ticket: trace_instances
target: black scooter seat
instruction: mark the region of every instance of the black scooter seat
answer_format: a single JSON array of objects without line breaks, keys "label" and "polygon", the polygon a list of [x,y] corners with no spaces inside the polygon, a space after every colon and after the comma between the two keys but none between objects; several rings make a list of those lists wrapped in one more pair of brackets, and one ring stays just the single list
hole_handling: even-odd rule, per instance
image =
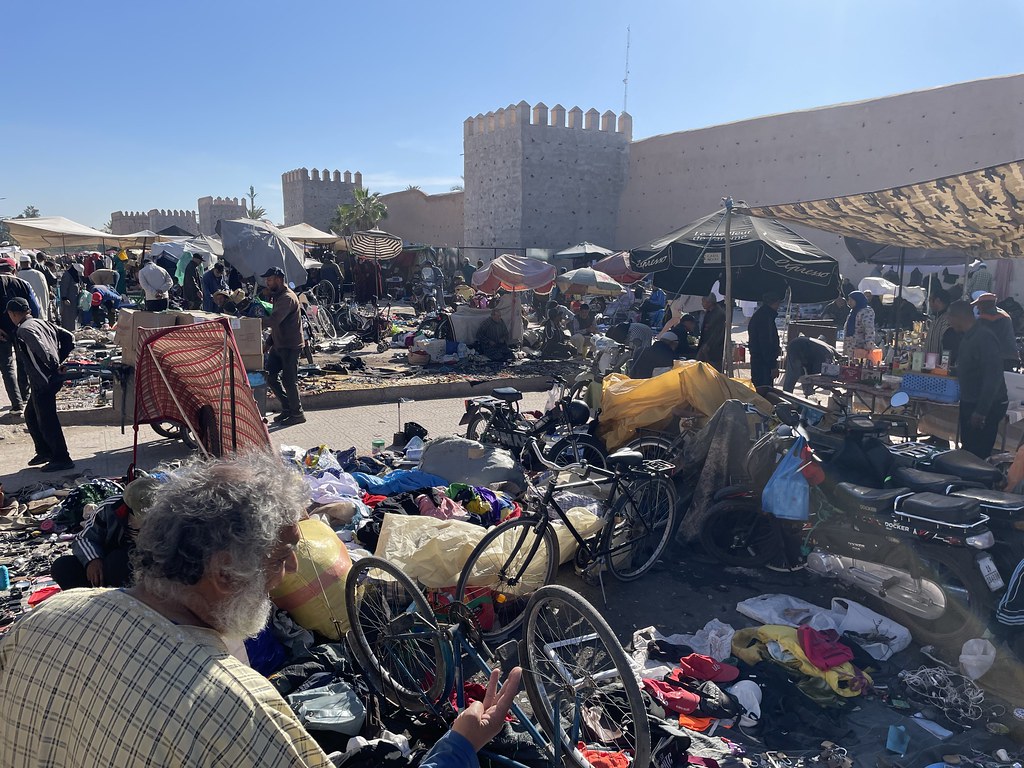
[{"label": "black scooter seat", "polygon": [[955,491],[952,495],[958,497],[973,499],[979,503],[986,513],[997,510],[1012,517],[1024,515],[1024,496],[1007,492],[973,488]]},{"label": "black scooter seat", "polygon": [[908,488],[877,489],[843,482],[836,485],[837,502],[840,508],[850,511],[858,511],[871,514],[888,514],[893,511],[895,500],[900,496],[911,493]]},{"label": "black scooter seat", "polygon": [[898,514],[910,516],[952,525],[962,525],[977,522],[980,518],[980,506],[976,500],[960,497],[942,495],[928,492],[907,496],[900,502]]},{"label": "black scooter seat", "polygon": [[521,401],[523,396],[520,391],[512,387],[501,387],[492,390],[492,396],[505,402],[511,403]]},{"label": "black scooter seat", "polygon": [[964,480],[990,485],[1002,478],[999,470],[967,451],[961,450],[953,450],[936,455],[931,461],[931,468],[940,473],[953,475]]},{"label": "black scooter seat", "polygon": [[611,454],[606,458],[606,462],[609,466],[638,467],[642,465],[644,460],[643,454],[637,451],[624,449]]},{"label": "black scooter seat", "polygon": [[891,481],[893,485],[907,487],[916,492],[925,492],[944,493],[950,486],[961,482],[961,478],[951,475],[932,473],[908,467],[897,467],[892,474]]}]

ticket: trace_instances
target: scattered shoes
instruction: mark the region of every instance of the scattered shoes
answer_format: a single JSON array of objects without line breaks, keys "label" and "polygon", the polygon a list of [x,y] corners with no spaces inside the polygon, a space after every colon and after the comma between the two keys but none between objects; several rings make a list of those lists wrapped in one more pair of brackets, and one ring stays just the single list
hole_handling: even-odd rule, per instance
[{"label": "scattered shoes", "polygon": [[67,460],[69,461],[51,461],[41,468],[40,472],[49,473],[70,471],[76,467],[73,461]]},{"label": "scattered shoes", "polygon": [[45,457],[37,454],[27,462],[28,466],[37,466],[47,464],[51,461],[49,457]]}]

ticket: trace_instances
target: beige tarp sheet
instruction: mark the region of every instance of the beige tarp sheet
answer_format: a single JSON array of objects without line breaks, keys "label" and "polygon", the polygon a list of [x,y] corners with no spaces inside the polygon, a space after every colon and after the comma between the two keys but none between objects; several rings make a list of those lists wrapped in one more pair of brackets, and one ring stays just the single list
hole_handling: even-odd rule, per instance
[{"label": "beige tarp sheet", "polygon": [[638,429],[664,427],[675,417],[686,411],[696,411],[710,417],[728,399],[751,402],[763,412],[770,412],[771,405],[755,393],[748,382],[729,378],[703,362],[683,361],[675,368],[651,379],[634,379],[618,374],[609,374],[604,380],[601,405],[601,433],[608,449],[613,450],[623,445],[633,438]]},{"label": "beige tarp sheet", "polygon": [[113,245],[120,243],[120,237],[102,232],[64,217],[56,216],[25,219],[3,219],[13,237],[25,248],[76,247],[106,243]]},{"label": "beige tarp sheet", "polygon": [[[467,305],[460,305],[450,317],[456,340],[472,347],[476,339],[477,330],[490,315],[491,309],[480,309],[471,307]],[[502,318],[509,330],[511,344],[517,344],[521,342],[523,337],[523,325],[519,299],[513,294],[507,294],[499,300],[498,308]]]}]

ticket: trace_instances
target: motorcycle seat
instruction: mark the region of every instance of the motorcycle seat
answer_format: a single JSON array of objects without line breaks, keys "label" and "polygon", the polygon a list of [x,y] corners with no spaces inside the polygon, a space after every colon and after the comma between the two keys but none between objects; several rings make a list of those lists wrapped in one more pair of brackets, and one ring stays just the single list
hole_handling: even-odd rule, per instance
[{"label": "motorcycle seat", "polygon": [[931,467],[937,472],[953,475],[964,480],[982,483],[988,485],[1001,479],[1001,474],[997,468],[964,450],[953,450],[936,455],[931,461]]},{"label": "motorcycle seat", "polygon": [[953,525],[961,525],[978,522],[981,516],[980,511],[980,506],[976,500],[953,496],[947,496],[929,492],[925,492],[905,497],[899,505],[898,514]]},{"label": "motorcycle seat", "polygon": [[975,488],[955,491],[952,495],[958,497],[972,499],[978,502],[982,508],[988,511],[1000,511],[1014,517],[1024,514],[1024,496],[1006,492]]},{"label": "motorcycle seat", "polygon": [[507,403],[512,403],[521,401],[523,396],[520,391],[512,387],[500,387],[492,390],[492,396]]},{"label": "motorcycle seat", "polygon": [[840,482],[836,486],[838,504],[842,509],[855,510],[872,514],[890,514],[893,510],[896,498],[910,493],[908,488],[877,489],[845,482]]},{"label": "motorcycle seat", "polygon": [[606,458],[606,462],[609,466],[638,467],[642,465],[644,460],[643,454],[638,451],[623,449],[611,454]]},{"label": "motorcycle seat", "polygon": [[951,475],[933,473],[908,467],[898,467],[892,472],[891,480],[893,485],[906,487],[915,492],[925,492],[944,493],[950,486],[961,482],[961,478]]}]

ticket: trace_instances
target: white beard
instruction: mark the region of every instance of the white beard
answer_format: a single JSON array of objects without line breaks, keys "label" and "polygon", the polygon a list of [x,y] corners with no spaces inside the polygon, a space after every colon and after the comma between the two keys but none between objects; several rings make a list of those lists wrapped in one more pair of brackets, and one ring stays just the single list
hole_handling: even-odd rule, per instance
[{"label": "white beard", "polygon": [[238,593],[212,611],[212,618],[216,624],[215,629],[227,638],[240,640],[255,637],[267,624],[274,606],[269,599],[265,581],[261,580],[253,584],[247,585]]}]

